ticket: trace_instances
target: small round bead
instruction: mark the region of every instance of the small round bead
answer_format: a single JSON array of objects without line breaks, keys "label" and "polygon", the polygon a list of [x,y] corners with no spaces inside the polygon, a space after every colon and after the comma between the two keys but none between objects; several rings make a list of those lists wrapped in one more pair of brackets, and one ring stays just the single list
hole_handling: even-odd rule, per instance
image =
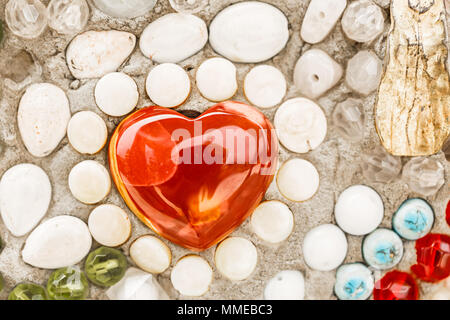
[{"label": "small round bead", "polygon": [[202,96],[211,101],[224,101],[229,99],[234,96],[238,88],[236,77],[236,68],[232,62],[223,58],[212,58],[203,62],[199,67],[196,74],[196,84]]},{"label": "small round bead", "polygon": [[88,221],[89,230],[96,241],[102,245],[113,247],[119,246],[127,241],[131,234],[131,223],[126,212],[119,207],[111,204],[105,204],[97,207],[90,213]]},{"label": "small round bead", "polygon": [[195,255],[189,255],[180,259],[173,268],[171,274],[171,281],[175,289],[179,291],[181,295],[197,297],[205,294],[208,290],[213,278],[213,272],[208,262],[199,256]]},{"label": "small round bead", "polygon": [[65,267],[67,268],[62,268],[55,271],[51,274],[47,283],[47,292],[49,296],[52,300],[84,300],[87,296],[89,292],[89,285],[85,275],[78,267]]},{"label": "small round bead", "polygon": [[294,222],[293,214],[287,205],[279,201],[267,201],[260,204],[253,213],[250,221],[252,228],[257,235],[259,237],[263,240],[270,243],[278,243],[287,239],[293,230]]},{"label": "small round bead", "polygon": [[399,263],[403,255],[403,243],[399,236],[393,231],[388,229],[380,228],[371,233],[364,238],[362,246],[362,253],[365,260],[371,267],[381,270],[390,269]]},{"label": "small round bead", "polygon": [[109,287],[121,280],[124,275],[128,265],[125,255],[120,251],[116,249],[105,247],[100,247],[88,254],[85,264],[86,275],[90,281],[99,286],[105,287]]},{"label": "small round bead", "polygon": [[131,257],[138,267],[148,272],[157,274],[163,272],[170,266],[171,260],[171,251],[169,247],[163,242],[159,239],[153,236],[149,235],[144,235],[135,240],[131,245],[129,251]]},{"label": "small round bead", "polygon": [[8,300],[48,300],[47,296],[46,291],[42,286],[31,283],[22,283],[18,285],[9,293]]},{"label": "small round bead", "polygon": [[369,298],[372,293],[374,286],[374,278],[372,272],[364,265],[360,263],[353,263],[340,266],[337,270],[336,275],[336,283],[335,281],[334,291],[337,297],[341,300],[365,300]]},{"label": "small round bead", "polygon": [[394,214],[392,222],[393,228],[402,238],[409,240],[416,240],[422,238],[431,231],[434,221],[434,212],[429,203],[422,199],[418,198],[412,198],[403,202]]},{"label": "small round bead", "polygon": [[253,104],[261,108],[271,108],[279,104],[285,96],[287,88],[286,80],[281,71],[274,67],[269,65],[259,65],[250,70],[250,71],[246,76],[244,82],[244,93],[247,99]]},{"label": "small round bead", "polygon": [[348,61],[346,73],[346,82],[349,87],[356,92],[366,96],[368,95],[377,89],[382,76],[382,63],[376,54],[371,51],[363,50],[358,53]]},{"label": "small round bead", "polygon": [[217,247],[215,253],[215,264],[220,273],[227,278],[231,280],[238,281],[246,279],[252,274],[256,267],[257,261],[257,251],[253,243],[246,239],[238,237],[229,237],[220,243]]},{"label": "small round bead", "polygon": [[72,116],[71,120],[69,122],[67,130],[67,135],[70,143],[75,150],[83,154],[94,154],[100,151],[104,146],[108,137],[108,132],[107,127],[103,119],[92,111],[81,111]]},{"label": "small round bead", "polygon": [[278,273],[272,278],[268,281],[264,291],[264,298],[267,300],[303,300],[305,293],[305,283],[303,275],[301,272],[293,270],[286,270]]}]

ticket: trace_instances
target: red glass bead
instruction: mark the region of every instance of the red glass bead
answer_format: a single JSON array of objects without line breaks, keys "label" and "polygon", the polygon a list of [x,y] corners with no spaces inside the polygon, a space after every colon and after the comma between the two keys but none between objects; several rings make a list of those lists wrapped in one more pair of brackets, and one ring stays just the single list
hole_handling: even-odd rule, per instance
[{"label": "red glass bead", "polygon": [[417,300],[419,293],[418,287],[413,277],[408,273],[395,270],[385,274],[384,277],[377,281],[374,288],[373,293],[374,300]]},{"label": "red glass bead", "polygon": [[449,226],[450,226],[450,201],[448,201],[446,209],[446,221]]},{"label": "red glass bead", "polygon": [[437,282],[450,276],[450,236],[442,234],[429,234],[424,237],[416,241],[416,245],[417,263],[411,267],[411,271],[415,273],[421,280],[429,282]]},{"label": "red glass bead", "polygon": [[113,134],[109,147],[109,161],[113,179],[120,193],[131,210],[147,225],[160,235],[173,242],[193,250],[204,250],[222,240],[245,220],[259,204],[272,180],[276,169],[278,156],[278,142],[271,123],[263,114],[253,107],[237,102],[225,102],[213,106],[195,119],[188,118],[172,109],[157,107],[150,107],[139,110],[122,121]]}]

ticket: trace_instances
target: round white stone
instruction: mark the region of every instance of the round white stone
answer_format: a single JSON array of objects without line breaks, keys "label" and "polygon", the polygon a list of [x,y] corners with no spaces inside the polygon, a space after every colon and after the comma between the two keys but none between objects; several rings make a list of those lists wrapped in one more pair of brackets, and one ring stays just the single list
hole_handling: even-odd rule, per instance
[{"label": "round white stone", "polygon": [[305,288],[305,283],[303,275],[301,272],[293,270],[286,270],[278,273],[272,278],[268,281],[264,291],[264,296],[265,300],[304,300]]},{"label": "round white stone", "polygon": [[35,157],[44,157],[50,154],[55,149],[66,134],[67,125],[70,119],[70,111],[69,102],[64,91],[55,85],[47,83],[32,84],[27,88],[19,103],[18,114],[18,127],[23,141],[28,151]]},{"label": "round white stone", "polygon": [[379,194],[373,189],[364,185],[354,185],[344,190],[340,195],[335,206],[335,215],[337,223],[341,229],[350,234],[359,236],[368,234],[376,229],[382,221],[384,214],[384,207],[383,202]]},{"label": "round white stone", "polygon": [[254,211],[251,218],[251,225],[254,232],[263,240],[270,243],[278,243],[287,239],[293,230],[294,222],[293,214],[287,205],[279,201],[267,201],[260,204]]},{"label": "round white stone", "polygon": [[326,53],[319,49],[310,49],[300,57],[295,66],[293,80],[299,92],[309,98],[314,99],[319,97],[332,88],[339,82],[343,74],[343,70],[341,66]]},{"label": "round white stone", "polygon": [[209,100],[217,102],[230,99],[236,92],[238,88],[236,77],[236,68],[233,63],[223,58],[212,58],[203,62],[199,67],[196,74],[196,84],[202,96]]},{"label": "round white stone", "polygon": [[69,188],[73,196],[80,201],[87,204],[94,204],[104,199],[110,191],[111,187],[111,182],[109,174],[106,168],[98,162],[91,160],[85,160],[74,166],[70,172],[68,180]]},{"label": "round white stone", "polygon": [[81,111],[72,116],[71,120],[69,122],[67,130],[67,135],[70,143],[75,150],[83,154],[94,154],[100,151],[105,146],[108,136],[108,132],[107,127],[103,119],[95,113],[90,111]]},{"label": "round white stone", "polygon": [[346,9],[341,20],[342,28],[347,37],[352,40],[359,42],[369,42],[377,38],[384,30],[384,16],[380,7],[370,0],[361,0],[357,1],[352,1]]},{"label": "round white stone", "polygon": [[246,1],[230,5],[216,15],[210,25],[210,34],[209,41],[214,51],[234,62],[251,63],[255,63],[267,60],[275,56],[284,48],[289,38],[288,21],[285,15],[276,7],[266,3],[255,1]]},{"label": "round white stone", "polygon": [[268,65],[259,65],[250,70],[250,71],[246,76],[244,82],[244,92],[247,99],[253,104],[261,108],[270,108],[280,104],[285,95],[287,90],[286,81],[284,75],[275,67]]},{"label": "round white stone", "polygon": [[34,267],[46,269],[55,269],[74,265],[78,263],[88,254],[92,243],[92,239],[88,227],[83,221],[75,217],[66,215],[62,215],[47,220],[41,224],[30,234],[25,243],[22,253],[23,260]]},{"label": "round white stone", "polygon": [[301,36],[303,40],[309,43],[314,44],[318,43],[324,40],[335,26],[347,5],[347,0],[312,0],[309,5],[304,18],[301,29]]},{"label": "round white stone", "polygon": [[295,158],[290,160],[289,160],[282,164],[277,174],[276,180],[279,191],[283,196],[289,200],[297,202],[305,201],[313,197],[319,188],[319,173],[313,164],[306,160]]},{"label": "round white stone", "polygon": [[171,260],[171,250],[166,244],[156,237],[149,235],[145,235],[138,238],[131,244],[129,252],[131,257],[138,267],[148,272],[158,274],[163,272],[170,266]]},{"label": "round white stone", "polygon": [[118,206],[110,204],[105,204],[97,207],[91,212],[88,221],[89,230],[96,241],[102,245],[112,247],[120,246],[127,241],[131,234],[131,223],[126,212]]},{"label": "round white stone", "polygon": [[157,66],[152,69],[149,74],[146,81],[146,90],[149,97],[156,105],[171,108],[176,107],[184,103],[189,96],[191,88],[189,76],[184,69],[177,65],[172,63],[165,63]]},{"label": "round white stone", "polygon": [[311,269],[322,271],[329,271],[338,267],[344,260],[346,256],[348,246],[345,234],[336,226],[332,224],[324,224],[310,230],[305,236],[303,244],[303,255],[306,263]]},{"label": "round white stone", "polygon": [[177,63],[183,61],[201,50],[207,42],[208,38],[208,30],[204,21],[196,16],[190,14],[170,13],[159,18],[148,25],[144,30],[140,38],[140,48],[143,55],[158,63],[168,63],[166,62]]},{"label": "round white stone", "polygon": [[246,239],[238,237],[229,237],[220,243],[217,247],[215,253],[215,264],[218,270],[222,275],[231,280],[237,281],[246,279],[252,274],[256,267],[257,261],[257,251],[253,243]]},{"label": "round white stone", "polygon": [[306,153],[316,148],[322,143],[326,136],[327,132],[327,120],[323,111],[315,102],[305,98],[295,98],[286,101],[279,107],[275,115],[274,123],[280,143],[292,152],[301,153]]},{"label": "round white stone", "polygon": [[7,228],[14,236],[19,237],[24,235],[33,229],[45,215],[48,209],[50,203],[52,190],[49,178],[45,172],[38,166],[31,164],[19,164],[8,169],[3,175],[0,181],[0,210],[3,222]]},{"label": "round white stone", "polygon": [[208,290],[213,277],[213,272],[208,262],[199,256],[195,255],[189,255],[180,259],[173,268],[171,274],[171,282],[175,289],[185,296],[192,296],[196,297],[205,294]]},{"label": "round white stone", "polygon": [[346,84],[353,90],[364,95],[368,95],[377,89],[382,76],[382,63],[376,54],[371,51],[363,50],[358,53],[348,61],[346,73]]},{"label": "round white stone", "polygon": [[134,80],[129,76],[120,72],[114,72],[106,75],[99,80],[95,88],[95,99],[98,106],[102,111],[108,115],[117,117],[125,115],[132,111],[137,105],[139,98],[139,94],[137,86]]}]

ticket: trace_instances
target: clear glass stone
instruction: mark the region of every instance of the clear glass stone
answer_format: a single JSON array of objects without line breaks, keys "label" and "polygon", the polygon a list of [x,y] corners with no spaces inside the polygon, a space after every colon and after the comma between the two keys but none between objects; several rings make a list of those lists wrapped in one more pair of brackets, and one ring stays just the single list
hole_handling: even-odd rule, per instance
[{"label": "clear glass stone", "polygon": [[102,11],[111,16],[121,18],[134,18],[145,14],[152,9],[156,5],[157,0],[93,0],[94,4]]},{"label": "clear glass stone", "polygon": [[370,51],[364,50],[359,52],[353,57],[348,62],[346,74],[346,82],[350,88],[360,94],[367,95],[376,90],[380,81],[382,73],[382,63],[376,54]]},{"label": "clear glass stone", "polygon": [[208,5],[209,0],[169,0],[170,4],[175,11],[182,13],[195,13],[201,11],[201,10]]},{"label": "clear glass stone", "polygon": [[42,34],[47,25],[47,15],[46,8],[42,2],[38,0],[10,0],[7,4],[5,10],[6,21],[11,31],[18,36],[29,39],[36,38]]},{"label": "clear glass stone", "polygon": [[384,31],[384,16],[380,7],[370,0],[353,1],[347,8],[344,13],[341,21],[343,30],[347,37],[358,42],[370,42],[379,36]]},{"label": "clear glass stone", "polygon": [[37,71],[34,59],[30,53],[24,50],[19,50],[11,52],[10,57],[3,62],[2,60],[0,63],[0,75],[3,77],[11,80],[17,84],[20,84]]},{"label": "clear glass stone", "polygon": [[71,34],[76,33],[82,30],[85,26],[89,18],[89,8],[85,0],[51,0],[47,8],[49,21],[49,26],[53,29],[62,34]]},{"label": "clear glass stone", "polygon": [[332,115],[332,121],[333,125],[340,135],[347,139],[351,141],[360,141],[364,136],[364,126],[365,118],[364,114],[362,110],[362,105],[361,101],[353,98],[350,98],[338,104],[337,105]]},{"label": "clear glass stone", "polygon": [[442,164],[435,159],[431,158],[418,157],[411,160],[404,166],[402,177],[403,179],[408,185],[411,190],[425,196],[430,196],[436,193],[443,185],[445,181],[444,174],[444,168]]},{"label": "clear glass stone", "polygon": [[401,158],[393,156],[386,152],[382,146],[379,146],[369,153],[364,155],[363,161],[361,165],[362,169],[362,173],[367,180],[372,182],[387,183],[393,181],[400,173],[402,166]]}]

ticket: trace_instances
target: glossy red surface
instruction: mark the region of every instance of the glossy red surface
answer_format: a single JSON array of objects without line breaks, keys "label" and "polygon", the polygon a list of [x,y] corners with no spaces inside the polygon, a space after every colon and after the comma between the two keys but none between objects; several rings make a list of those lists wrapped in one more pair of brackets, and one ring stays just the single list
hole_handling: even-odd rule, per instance
[{"label": "glossy red surface", "polygon": [[[278,143],[272,126],[268,119],[256,109],[245,104],[234,102],[225,102],[214,106],[195,119],[188,118],[173,110],[160,107],[150,107],[139,110],[124,120],[117,128],[111,140],[109,152],[111,172],[117,187],[130,209],[145,223],[162,236],[173,242],[193,250],[204,250],[221,240],[246,219],[260,202],[273,178],[277,163],[278,151]],[[257,133],[259,143],[256,148],[251,144],[253,131]]]},{"label": "glossy red surface", "polygon": [[448,201],[446,209],[446,221],[449,226],[450,226],[450,201]]},{"label": "glossy red surface", "polygon": [[417,300],[419,295],[418,287],[413,277],[408,273],[395,270],[385,274],[384,277],[377,281],[374,288],[373,293],[374,300]]},{"label": "glossy red surface", "polygon": [[411,267],[411,271],[421,280],[429,282],[437,282],[450,276],[450,236],[442,234],[429,234],[424,237],[416,241],[416,245],[417,263]]}]

